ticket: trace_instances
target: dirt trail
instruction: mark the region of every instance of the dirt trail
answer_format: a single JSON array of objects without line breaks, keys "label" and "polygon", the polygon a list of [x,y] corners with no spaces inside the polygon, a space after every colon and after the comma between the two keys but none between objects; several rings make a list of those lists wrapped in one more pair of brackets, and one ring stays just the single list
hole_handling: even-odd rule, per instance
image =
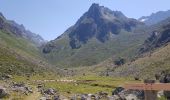
[{"label": "dirt trail", "polygon": [[39,99],[41,96],[40,91],[39,93],[37,88],[36,87],[33,91],[33,93],[29,95],[25,98],[23,99],[26,100],[39,100]]},{"label": "dirt trail", "polygon": [[35,82],[63,82],[72,83],[76,83],[76,80],[72,80],[64,79],[60,79],[58,80],[32,80]]}]

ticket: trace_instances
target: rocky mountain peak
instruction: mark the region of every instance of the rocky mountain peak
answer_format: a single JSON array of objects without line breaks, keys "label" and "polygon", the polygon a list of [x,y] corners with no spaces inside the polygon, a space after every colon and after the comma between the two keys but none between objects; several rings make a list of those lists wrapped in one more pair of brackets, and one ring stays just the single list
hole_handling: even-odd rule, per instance
[{"label": "rocky mountain peak", "polygon": [[82,47],[81,46],[81,45],[87,43],[89,39],[94,38],[95,38],[101,42],[104,42],[108,40],[114,35],[115,35],[119,34],[122,29],[127,31],[131,31],[132,27],[136,27],[137,25],[141,24],[140,22],[134,19],[127,18],[122,12],[118,11],[113,11],[108,8],[103,6],[99,6],[99,4],[92,4],[92,5],[89,9],[77,22],[71,29],[70,28],[68,33],[70,40],[70,45],[73,49]]},{"label": "rocky mountain peak", "polygon": [[106,7],[102,6],[101,6],[98,4],[94,3],[94,5],[93,3],[89,9],[86,14],[88,16],[86,17],[92,18],[96,20],[101,20],[102,19],[110,21],[114,21],[116,18],[119,19],[126,19],[126,17],[122,12],[118,11],[113,11]]},{"label": "rocky mountain peak", "polygon": [[100,9],[100,5],[96,3],[93,3],[89,9],[90,10],[94,10],[92,11],[99,10]]},{"label": "rocky mountain peak", "polygon": [[100,19],[102,15],[102,8],[105,8],[101,6],[98,5],[100,4],[94,4],[96,3],[92,4],[88,11],[85,13],[85,16],[89,18],[95,19],[96,21]]},{"label": "rocky mountain peak", "polygon": [[6,19],[5,18],[1,12],[0,13],[0,18]]}]

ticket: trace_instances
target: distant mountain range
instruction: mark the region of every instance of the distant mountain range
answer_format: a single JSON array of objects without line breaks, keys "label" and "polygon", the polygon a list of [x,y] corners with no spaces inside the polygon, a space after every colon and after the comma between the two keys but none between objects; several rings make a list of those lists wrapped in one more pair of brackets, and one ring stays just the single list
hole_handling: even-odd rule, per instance
[{"label": "distant mountain range", "polygon": [[149,16],[144,16],[138,19],[139,21],[143,22],[147,25],[153,25],[168,18],[169,16],[170,18],[170,10],[166,11],[161,11],[154,13]]},{"label": "distant mountain range", "polygon": [[0,29],[13,34],[17,36],[22,37],[34,43],[38,46],[40,46],[45,43],[45,40],[39,35],[31,32],[31,31],[24,29],[26,28],[22,25],[17,24],[15,21],[8,20],[4,17],[2,13],[0,13]]}]

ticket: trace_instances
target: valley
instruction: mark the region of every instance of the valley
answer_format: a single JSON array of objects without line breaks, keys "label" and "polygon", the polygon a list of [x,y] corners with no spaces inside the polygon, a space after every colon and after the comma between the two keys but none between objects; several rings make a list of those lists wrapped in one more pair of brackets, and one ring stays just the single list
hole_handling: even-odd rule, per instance
[{"label": "valley", "polygon": [[[75,24],[70,27],[62,34],[53,40],[49,41],[44,40],[41,36],[26,29],[24,25],[18,24],[14,21],[6,19],[2,13],[0,13],[0,99],[5,100],[144,100],[144,90],[127,90],[123,86],[129,83],[143,83],[147,81],[155,83],[170,83],[170,14],[169,10],[155,13],[149,16],[145,16],[138,19],[126,17],[121,11],[113,11],[108,8],[95,3],[93,3],[85,13],[79,18]],[[158,100],[165,100],[170,97],[167,91],[158,91]]]}]

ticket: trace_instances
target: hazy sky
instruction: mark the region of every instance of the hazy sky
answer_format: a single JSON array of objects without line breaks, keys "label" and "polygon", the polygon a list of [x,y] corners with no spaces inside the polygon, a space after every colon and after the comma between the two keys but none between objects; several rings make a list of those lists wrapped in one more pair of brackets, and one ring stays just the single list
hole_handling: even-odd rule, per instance
[{"label": "hazy sky", "polygon": [[163,11],[170,9],[170,0],[0,0],[0,12],[2,12],[6,18],[11,20],[15,20],[17,23],[22,24],[28,29],[35,33],[40,34],[44,39],[49,40],[54,39],[58,36],[62,34],[66,29],[72,25],[76,24],[75,23],[82,14],[87,11],[91,4],[95,2],[101,4],[99,5],[105,6],[111,9],[112,10],[116,10],[121,11],[127,16],[133,18],[138,18],[145,15],[150,15],[152,12]]}]

